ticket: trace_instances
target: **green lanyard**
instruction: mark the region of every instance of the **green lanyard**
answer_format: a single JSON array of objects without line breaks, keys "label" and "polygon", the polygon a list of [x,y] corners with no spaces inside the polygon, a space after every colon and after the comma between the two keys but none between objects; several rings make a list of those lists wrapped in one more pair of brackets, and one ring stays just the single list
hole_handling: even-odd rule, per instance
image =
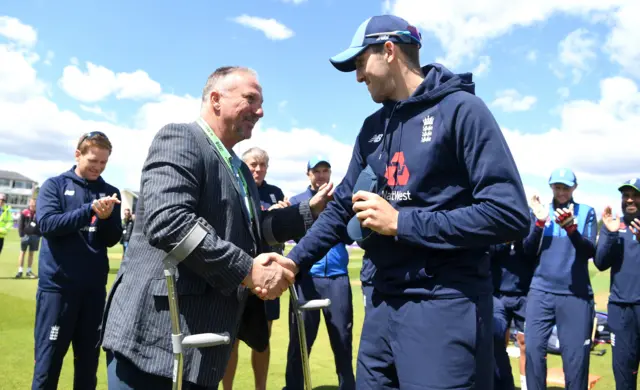
[{"label": "green lanyard", "polygon": [[220,154],[222,155],[223,159],[228,167],[235,176],[240,178],[242,182],[244,192],[243,195],[247,209],[252,219],[254,217],[248,194],[249,192],[247,183],[244,177],[240,171],[235,169],[234,168],[231,162],[232,160],[232,156],[226,148],[221,142],[210,127],[202,118],[198,118],[197,122],[206,134],[211,140]]}]

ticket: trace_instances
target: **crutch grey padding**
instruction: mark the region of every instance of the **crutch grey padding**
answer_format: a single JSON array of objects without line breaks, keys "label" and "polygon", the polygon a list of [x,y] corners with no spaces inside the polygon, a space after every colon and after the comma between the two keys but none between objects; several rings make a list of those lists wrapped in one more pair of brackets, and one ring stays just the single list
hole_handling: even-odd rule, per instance
[{"label": "crutch grey padding", "polygon": [[163,260],[164,266],[164,272],[167,284],[170,314],[171,318],[171,328],[172,346],[174,358],[173,375],[173,390],[181,390],[183,381],[183,348],[196,348],[211,347],[230,343],[230,337],[228,331],[221,334],[209,333],[196,334],[186,336],[182,335],[180,324],[178,296],[175,287],[178,264],[184,260],[194,249],[198,247],[208,232],[200,223],[196,223],[189,232],[174,248]]},{"label": "crutch grey padding", "polygon": [[291,297],[291,303],[293,306],[293,311],[296,319],[300,344],[303,369],[303,375],[305,386],[305,390],[312,390],[311,377],[310,372],[309,357],[307,347],[306,334],[302,316],[302,311],[315,310],[319,310],[328,307],[331,303],[330,299],[322,299],[312,300],[305,302],[300,302],[298,296],[295,286],[290,286],[289,290]]}]

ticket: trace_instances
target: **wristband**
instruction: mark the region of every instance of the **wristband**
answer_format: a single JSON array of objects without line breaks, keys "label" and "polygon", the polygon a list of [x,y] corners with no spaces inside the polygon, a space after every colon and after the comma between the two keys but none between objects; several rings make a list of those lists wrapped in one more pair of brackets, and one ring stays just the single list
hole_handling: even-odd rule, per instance
[{"label": "wristband", "polygon": [[535,226],[540,228],[544,228],[546,224],[546,221],[542,220],[538,220],[540,219],[536,220]]},{"label": "wristband", "polygon": [[577,229],[577,225],[572,223],[566,226],[565,229],[568,235],[570,235],[574,233]]}]

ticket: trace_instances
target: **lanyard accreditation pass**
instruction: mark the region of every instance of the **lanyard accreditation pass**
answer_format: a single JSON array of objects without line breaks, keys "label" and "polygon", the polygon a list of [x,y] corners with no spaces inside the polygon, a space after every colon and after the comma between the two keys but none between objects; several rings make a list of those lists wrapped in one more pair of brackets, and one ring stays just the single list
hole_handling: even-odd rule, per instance
[{"label": "lanyard accreditation pass", "polygon": [[198,118],[197,122],[202,129],[205,133],[211,140],[220,154],[221,154],[227,166],[236,177],[239,177],[242,182],[244,192],[243,195],[247,209],[252,219],[254,217],[250,203],[248,187],[247,183],[244,177],[239,170],[237,171],[234,169],[231,163],[232,157],[228,150],[224,146],[207,123],[201,118]]}]

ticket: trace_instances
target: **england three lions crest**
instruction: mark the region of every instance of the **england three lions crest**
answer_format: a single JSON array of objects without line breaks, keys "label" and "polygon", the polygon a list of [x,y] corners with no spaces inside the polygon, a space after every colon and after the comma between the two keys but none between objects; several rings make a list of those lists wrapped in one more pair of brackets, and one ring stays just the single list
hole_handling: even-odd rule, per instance
[{"label": "england three lions crest", "polygon": [[422,122],[423,123],[422,130],[421,139],[421,143],[429,142],[431,141],[434,121],[434,117],[430,115],[424,118]]}]

